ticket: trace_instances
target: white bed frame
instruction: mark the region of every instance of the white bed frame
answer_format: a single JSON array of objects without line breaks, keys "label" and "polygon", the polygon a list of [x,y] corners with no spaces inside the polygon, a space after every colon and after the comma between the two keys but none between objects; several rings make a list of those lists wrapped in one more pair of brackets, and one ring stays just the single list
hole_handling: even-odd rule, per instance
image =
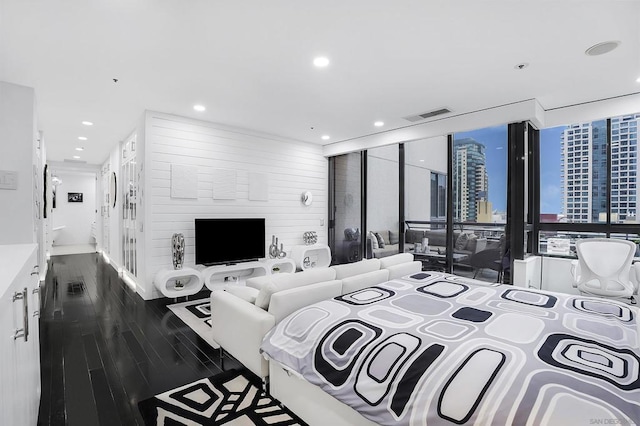
[{"label": "white bed frame", "polygon": [[277,362],[269,360],[270,382],[270,394],[311,426],[377,426],[378,424],[367,419],[352,408],[343,403],[313,384],[294,374],[289,372]]}]

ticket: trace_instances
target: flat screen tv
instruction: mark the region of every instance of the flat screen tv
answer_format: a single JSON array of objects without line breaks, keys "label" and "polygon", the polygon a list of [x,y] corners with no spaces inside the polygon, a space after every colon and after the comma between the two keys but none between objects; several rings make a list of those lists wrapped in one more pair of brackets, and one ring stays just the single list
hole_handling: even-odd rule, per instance
[{"label": "flat screen tv", "polygon": [[265,257],[265,218],[226,218],[224,219],[195,219],[195,258],[196,264],[210,265],[235,263],[256,260]]}]

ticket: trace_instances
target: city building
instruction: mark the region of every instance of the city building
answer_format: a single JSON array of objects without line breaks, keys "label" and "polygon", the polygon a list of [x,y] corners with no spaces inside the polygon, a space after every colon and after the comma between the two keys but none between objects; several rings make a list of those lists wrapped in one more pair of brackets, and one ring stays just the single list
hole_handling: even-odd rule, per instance
[{"label": "city building", "polygon": [[[602,222],[606,221],[608,185],[607,178],[607,122],[603,120],[585,123],[572,124],[563,131],[561,138],[563,212],[568,222],[579,223]],[[636,216],[638,157],[637,126],[639,114],[611,118],[611,222],[626,221]]]},{"label": "city building", "polygon": [[454,166],[453,179],[454,183],[453,192],[454,219],[461,221],[475,222],[478,221],[478,202],[487,201],[488,187],[488,178],[486,168],[485,146],[471,138],[465,138],[454,141]]}]

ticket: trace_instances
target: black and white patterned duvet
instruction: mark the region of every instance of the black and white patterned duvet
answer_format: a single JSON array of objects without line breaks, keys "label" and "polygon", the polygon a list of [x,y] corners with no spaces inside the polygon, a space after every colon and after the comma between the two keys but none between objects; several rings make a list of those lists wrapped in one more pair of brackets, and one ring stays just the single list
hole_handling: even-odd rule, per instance
[{"label": "black and white patterned duvet", "polygon": [[506,285],[483,285],[476,281],[439,273],[419,273],[306,307],[286,318],[266,336],[261,349],[271,358],[297,373],[378,424],[486,424],[547,425],[640,424],[640,363],[638,309],[619,303],[585,297],[537,292]]}]

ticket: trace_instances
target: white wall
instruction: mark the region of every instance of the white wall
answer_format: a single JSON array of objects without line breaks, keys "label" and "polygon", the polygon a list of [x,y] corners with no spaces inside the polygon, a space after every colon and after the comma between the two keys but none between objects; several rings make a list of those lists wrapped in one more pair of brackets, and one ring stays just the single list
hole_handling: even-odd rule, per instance
[{"label": "white wall", "polygon": [[[194,218],[262,217],[266,219],[265,249],[271,243],[271,235],[276,235],[287,252],[294,245],[303,244],[302,234],[306,231],[317,231],[320,243],[327,243],[328,165],[321,146],[291,141],[246,130],[154,112],[147,112],[144,133],[144,184],[141,189],[144,200],[144,220],[141,224],[146,247],[144,255],[145,277],[139,277],[139,291],[143,298],[148,299],[160,296],[152,284],[153,277],[158,270],[172,266],[170,243],[174,232],[183,232],[186,242],[185,265],[194,264]],[[170,198],[171,164],[194,166],[198,169],[197,199]],[[213,200],[213,172],[218,169],[235,171],[237,179],[235,200]],[[249,173],[261,173],[268,178],[268,201],[249,201]],[[301,193],[307,190],[313,192],[313,205],[305,206],[300,202]]]},{"label": "white wall", "polygon": [[0,189],[0,206],[2,206],[0,216],[0,244],[36,243],[36,211],[35,201],[39,199],[36,188],[41,188],[42,184],[36,180],[42,175],[36,164],[35,150],[37,134],[35,112],[35,97],[33,88],[0,82],[0,171],[6,171],[17,172],[17,190]]},{"label": "white wall", "polygon": [[[83,245],[96,243],[91,236],[91,228],[96,219],[96,173],[55,169],[51,171],[62,180],[63,184],[57,187],[56,206],[52,213],[52,227],[65,226],[55,241],[55,246],[68,245]],[[71,192],[83,193],[83,203],[68,202],[67,194]]]},{"label": "white wall", "polygon": [[[109,194],[109,202],[106,208],[106,216],[97,215],[99,226],[102,226],[101,239],[98,243],[98,247],[106,254],[117,270],[121,266],[122,250],[120,236],[120,219],[122,208],[121,201],[122,197],[120,193],[121,181],[120,160],[121,156],[119,143],[117,143],[112,150],[106,162],[102,165],[101,170],[104,170],[107,175],[107,181],[111,179],[110,175],[114,172],[116,173],[117,187],[115,208],[113,205],[113,200],[114,194]],[[97,203],[99,214],[101,206],[106,204],[106,198],[107,194],[102,190],[102,182],[97,184],[99,196]]]}]

